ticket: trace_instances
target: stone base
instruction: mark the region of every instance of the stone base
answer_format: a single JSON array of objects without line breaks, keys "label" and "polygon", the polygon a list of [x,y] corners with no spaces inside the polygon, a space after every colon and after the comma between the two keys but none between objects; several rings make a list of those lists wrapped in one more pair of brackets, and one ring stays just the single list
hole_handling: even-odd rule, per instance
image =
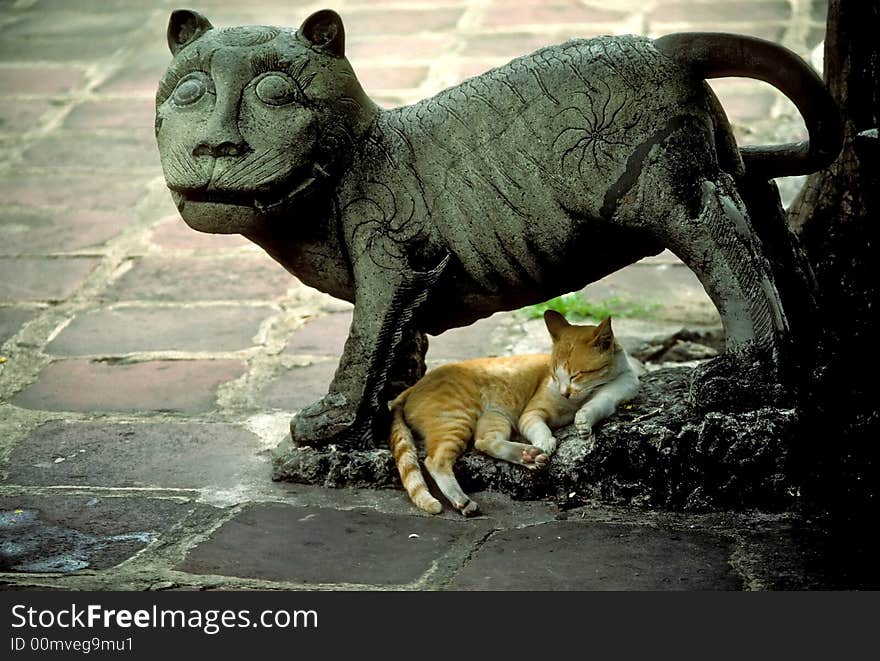
[{"label": "stone base", "polygon": [[[456,463],[456,473],[465,491],[496,490],[521,499],[552,498],[561,507],[574,507],[589,502],[639,505],[678,510],[739,509],[758,508],[784,511],[795,504],[798,490],[790,468],[790,451],[799,433],[800,417],[794,409],[768,406],[743,410],[701,412],[688,403],[692,369],[671,367],[644,375],[639,395],[598,428],[593,439],[581,440],[571,426],[556,431],[560,443],[547,471],[537,473],[469,451]],[[333,487],[401,487],[390,452],[386,449],[350,450],[331,445],[326,448],[292,447],[288,444],[276,453],[273,479]]]}]

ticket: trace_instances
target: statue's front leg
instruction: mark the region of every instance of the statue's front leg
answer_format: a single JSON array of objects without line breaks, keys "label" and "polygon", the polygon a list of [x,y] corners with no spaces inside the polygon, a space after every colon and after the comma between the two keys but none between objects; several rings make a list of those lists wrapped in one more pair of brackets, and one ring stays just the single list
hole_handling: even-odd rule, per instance
[{"label": "statue's front leg", "polygon": [[413,329],[404,333],[401,340],[399,352],[392,370],[389,382],[387,395],[389,399],[393,399],[405,389],[415,384],[426,372],[427,368],[425,360],[429,344],[427,333]]},{"label": "statue's front leg", "polygon": [[400,323],[399,312],[395,305],[401,278],[394,278],[390,282],[363,284],[357,290],[353,318],[341,358],[328,392],[321,400],[302,409],[291,421],[291,432],[294,443],[302,445],[324,445],[332,443],[348,446],[361,447],[372,445],[370,434],[371,421],[364,419],[372,416],[382,396],[380,392],[369,392],[370,389],[384,389],[385,383],[378,383],[384,364],[398,354],[399,338],[388,332]]},{"label": "statue's front leg", "polygon": [[417,314],[444,272],[450,260],[448,254],[430,271],[411,271],[403,267],[393,270],[378,265],[370,260],[362,260],[355,267],[355,308],[348,338],[328,394],[318,402],[303,409],[291,422],[291,434],[295,444],[316,445],[337,444],[349,447],[371,447],[384,444],[384,438],[377,438],[377,433],[385,433],[388,414],[387,402],[404,387],[416,381],[425,371],[424,356],[427,349],[427,337],[417,329]]}]

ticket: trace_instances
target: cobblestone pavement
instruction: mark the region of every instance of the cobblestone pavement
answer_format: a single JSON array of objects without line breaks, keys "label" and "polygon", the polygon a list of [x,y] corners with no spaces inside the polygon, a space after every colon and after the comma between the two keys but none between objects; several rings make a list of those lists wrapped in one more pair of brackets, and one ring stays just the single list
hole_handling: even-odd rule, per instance
[{"label": "cobblestone pavement", "polygon": [[[788,517],[755,513],[687,515],[588,506],[563,512],[547,502],[514,502],[496,494],[479,495],[487,516],[465,521],[450,511],[434,518],[416,515],[401,491],[330,490],[270,482],[271,452],[284,437],[291,413],[325,393],[347,330],[350,307],[299,284],[263,253],[240,237],[199,235],[181,222],[164,186],[152,133],[154,88],[169,59],[164,29],[174,0],[0,0],[0,549],[0,584],[10,589],[46,586],[69,589],[273,588],[290,589],[755,589],[815,586],[812,562]],[[823,37],[825,3],[804,0],[656,1],[334,0],[347,25],[348,54],[367,91],[386,107],[411,102],[536,48],[568,38],[613,33],[659,34],[695,28],[745,32],[779,41],[807,57]],[[630,267],[590,287],[593,296],[623,295],[660,305],[653,317],[668,324],[718,324],[717,315],[692,273],[666,253]],[[714,83],[743,142],[802,131],[788,102],[761,83],[726,79]],[[435,362],[510,350],[522,319],[505,313],[437,338],[428,357]],[[241,2],[202,0],[190,3],[218,25],[249,23],[294,25],[325,4],[292,0]]]}]

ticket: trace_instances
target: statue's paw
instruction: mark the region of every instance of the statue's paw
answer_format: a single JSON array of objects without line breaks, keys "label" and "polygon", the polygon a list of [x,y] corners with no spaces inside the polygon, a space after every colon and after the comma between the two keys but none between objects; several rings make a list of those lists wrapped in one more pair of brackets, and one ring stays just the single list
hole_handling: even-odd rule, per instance
[{"label": "statue's paw", "polygon": [[688,398],[691,404],[700,411],[729,411],[753,409],[765,406],[778,406],[783,407],[791,405],[794,389],[786,386],[779,379],[778,368],[773,359],[755,350],[742,349],[736,352],[726,352],[695,367],[692,372]]},{"label": "statue's paw", "polygon": [[296,417],[305,419],[333,415],[345,410],[349,408],[347,399],[344,395],[337,393],[329,393],[319,400],[308,405],[299,411]]},{"label": "statue's paw", "polygon": [[329,439],[342,433],[352,426],[356,418],[357,410],[356,406],[351,405],[343,395],[331,393],[320,400],[303,408],[293,418],[290,425],[292,438],[295,443],[309,445],[321,444]]}]

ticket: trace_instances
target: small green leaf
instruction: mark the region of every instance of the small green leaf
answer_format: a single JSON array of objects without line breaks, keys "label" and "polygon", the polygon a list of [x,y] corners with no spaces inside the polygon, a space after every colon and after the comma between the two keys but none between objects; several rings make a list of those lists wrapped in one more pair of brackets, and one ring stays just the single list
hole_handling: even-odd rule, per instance
[{"label": "small green leaf", "polygon": [[597,301],[591,301],[580,291],[559,296],[542,303],[522,308],[519,312],[528,318],[541,318],[546,310],[551,309],[561,313],[570,321],[577,321],[585,319],[599,320],[609,316],[614,317],[649,317],[662,306],[656,303],[645,303],[623,299],[615,296]]}]

